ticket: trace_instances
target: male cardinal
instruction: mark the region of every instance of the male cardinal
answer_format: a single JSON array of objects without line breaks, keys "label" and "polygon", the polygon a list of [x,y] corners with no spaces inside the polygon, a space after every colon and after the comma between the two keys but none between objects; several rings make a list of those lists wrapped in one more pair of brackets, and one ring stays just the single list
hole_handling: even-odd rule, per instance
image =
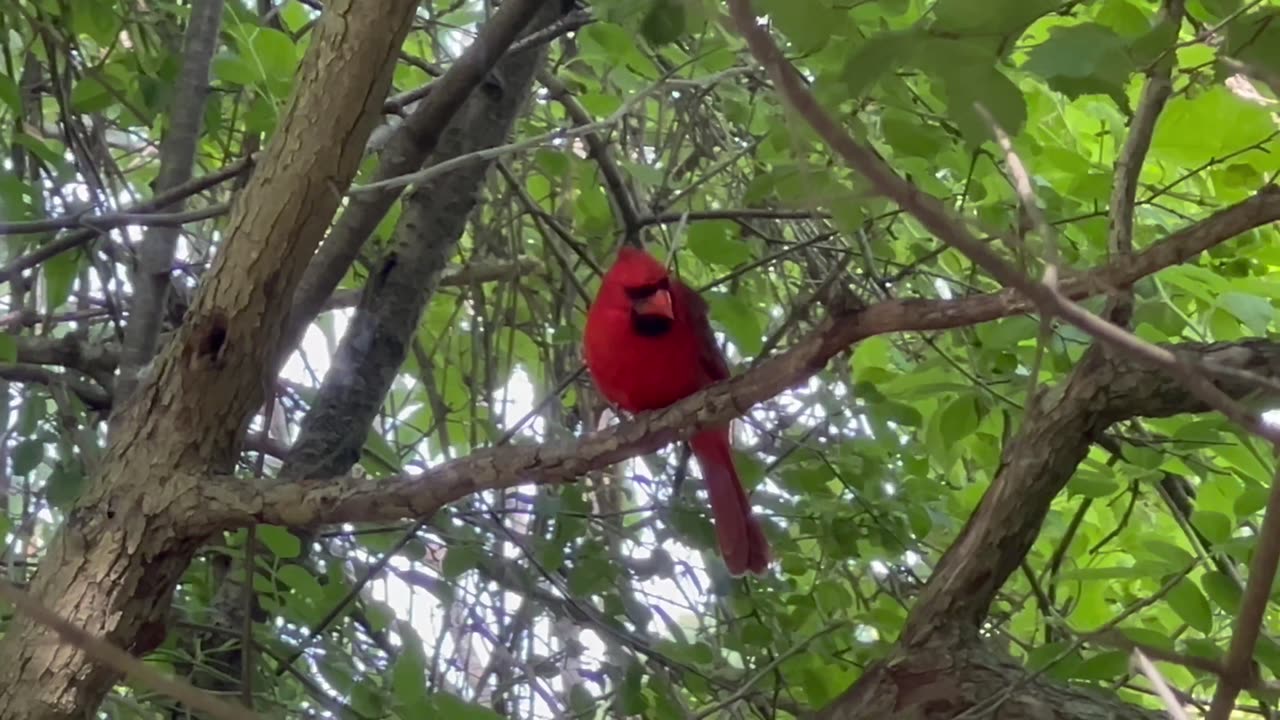
[{"label": "male cardinal", "polygon": [[[729,376],[729,368],[713,337],[705,301],[694,291],[669,275],[663,265],[645,251],[624,246],[605,277],[587,316],[584,339],[586,365],[602,395],[624,410],[634,413],[662,408]],[[706,481],[722,556],[730,573],[737,577],[747,571],[762,575],[770,560],[768,544],[735,469],[731,455],[729,426],[702,429],[689,441]]]}]

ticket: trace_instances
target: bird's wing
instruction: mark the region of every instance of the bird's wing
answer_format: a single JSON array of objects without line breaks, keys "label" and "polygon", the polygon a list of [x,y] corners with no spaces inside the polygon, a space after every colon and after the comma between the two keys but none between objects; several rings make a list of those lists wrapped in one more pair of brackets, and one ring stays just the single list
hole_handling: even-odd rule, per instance
[{"label": "bird's wing", "polygon": [[722,352],[717,344],[709,320],[709,308],[704,299],[696,292],[679,281],[673,281],[674,292],[679,296],[679,306],[685,309],[685,320],[697,343],[698,359],[700,367],[707,377],[709,383],[727,379],[730,375],[730,371]]}]

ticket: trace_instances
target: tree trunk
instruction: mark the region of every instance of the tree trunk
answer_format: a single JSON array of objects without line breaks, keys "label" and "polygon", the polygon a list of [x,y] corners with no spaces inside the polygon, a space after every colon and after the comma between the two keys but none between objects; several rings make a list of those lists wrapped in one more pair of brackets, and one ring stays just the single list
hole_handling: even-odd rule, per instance
[{"label": "tree trunk", "polygon": [[[314,29],[307,55],[298,70],[294,94],[253,177],[236,202],[227,225],[227,236],[183,323],[121,412],[102,465],[59,529],[31,587],[32,598],[92,633],[141,654],[162,641],[171,594],[197,547],[214,530],[207,507],[200,502],[200,487],[209,474],[232,467],[243,428],[261,401],[263,377],[275,355],[288,304],[311,255],[354,173],[387,91],[397,55],[417,3],[412,0],[383,2],[376,13],[351,0],[332,0]],[[53,631],[21,615],[13,620],[0,647],[0,715],[7,720],[52,720],[91,717],[119,676],[74,647],[62,644]]]}]

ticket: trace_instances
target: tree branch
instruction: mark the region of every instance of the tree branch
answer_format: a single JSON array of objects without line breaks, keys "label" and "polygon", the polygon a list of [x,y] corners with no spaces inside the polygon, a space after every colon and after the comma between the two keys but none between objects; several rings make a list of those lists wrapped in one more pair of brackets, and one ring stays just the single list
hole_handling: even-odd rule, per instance
[{"label": "tree branch", "polygon": [[755,57],[765,68],[785,102],[812,127],[818,136],[850,166],[866,178],[875,192],[895,203],[946,244],[958,250],[1007,288],[1014,289],[1031,300],[1042,314],[1061,317],[1112,349],[1143,359],[1149,364],[1174,375],[1232,421],[1280,446],[1280,430],[1263,423],[1258,415],[1241,408],[1199,373],[1181,364],[1170,354],[1089,312],[1058,291],[1057,268],[1050,265],[1043,281],[1033,280],[972,234],[962,220],[954,215],[937,197],[923,191],[902,177],[869,147],[857,141],[821,106],[765,28],[757,23],[747,0],[728,0],[731,16]]},{"label": "tree branch", "polygon": [[[1138,182],[1151,142],[1157,121],[1172,91],[1171,75],[1176,56],[1171,53],[1153,62],[1123,147],[1115,164],[1114,180],[1109,205],[1108,247],[1111,258],[1117,259],[1132,253],[1135,200]],[[1113,298],[1104,316],[1117,325],[1127,326],[1133,311],[1132,290],[1126,289]],[[1184,0],[1168,0],[1165,4],[1162,21],[1181,27],[1184,11]]]},{"label": "tree branch", "polygon": [[[500,59],[544,3],[558,0],[512,0],[503,4],[480,29],[475,40],[438,80],[431,84],[432,91],[396,131],[383,150],[373,183],[417,170],[433,150],[454,114]],[[290,318],[284,332],[283,349],[292,348],[347,272],[362,246],[400,194],[399,187],[350,195],[347,206],[311,262],[294,296]],[[283,355],[276,362],[283,362]]]},{"label": "tree branch", "polygon": [[214,172],[192,180],[165,192],[158,193],[149,199],[130,206],[117,213],[98,215],[79,214],[46,220],[0,223],[0,236],[42,233],[60,229],[81,228],[54,240],[0,268],[0,282],[12,282],[19,273],[39,265],[50,258],[83,245],[107,230],[134,224],[144,224],[152,213],[180,199],[192,196],[240,175],[251,167],[257,156],[250,156],[233,162]]},{"label": "tree branch", "polygon": [[95,410],[108,410],[111,406],[111,395],[102,387],[90,381],[64,373],[56,373],[44,367],[20,363],[0,363],[0,378],[21,383],[34,383],[48,386],[61,385],[70,390],[89,407]]},{"label": "tree branch", "polygon": [[13,605],[22,613],[51,628],[66,642],[84,650],[122,675],[205,714],[213,720],[254,720],[260,717],[250,710],[232,705],[208,693],[203,692],[178,678],[167,676],[146,663],[107,641],[92,635],[5,581],[0,581],[0,598]]},{"label": "tree branch", "polygon": [[[193,484],[200,497],[192,502],[205,507],[203,523],[242,525],[253,521],[292,526],[354,522],[377,522],[428,517],[442,506],[472,493],[532,483],[569,482],[584,474],[691,435],[697,428],[723,422],[817,373],[829,359],[856,339],[898,328],[870,326],[868,320],[882,304],[837,320],[828,320],[796,346],[748,371],[666,408],[575,441],[482,450],[419,474],[390,477],[350,477],[292,482],[269,488],[247,486],[238,479]],[[1016,566],[1026,550],[1008,549],[1012,537],[1032,541],[1047,505],[1077,464],[1062,458],[1087,450],[1094,424],[1109,424],[1126,418],[1203,411],[1208,407],[1179,380],[1151,372],[1139,363],[1125,359],[1104,360],[1097,354],[1091,362],[1082,361],[1075,384],[1057,410],[1039,414],[1041,432],[1027,432],[1005,455],[1016,459],[1017,480],[999,476],[972,520],[935,571],[934,578],[950,573],[953,579],[931,581],[917,606],[919,615],[904,632],[904,638],[923,637],[924,626],[965,626],[974,628],[1002,581]],[[1280,346],[1260,340],[1234,344],[1170,346],[1170,351],[1273,378],[1280,377]],[[1219,383],[1223,391],[1240,398],[1258,390],[1254,384],[1238,379]],[[1077,411],[1079,403],[1093,402],[1088,418]],[[1023,445],[1037,448],[1036,452],[1019,454]],[[1032,469],[1027,463],[1032,454],[1038,459]],[[952,319],[955,314],[942,314],[935,319]],[[1078,443],[1068,447],[1063,437]]]},{"label": "tree branch", "polygon": [[[190,180],[203,119],[211,58],[217,46],[224,0],[201,0],[193,4],[185,34],[181,69],[171,102],[169,127],[161,143],[158,174],[155,181],[155,191],[162,192],[179,187]],[[114,394],[121,401],[126,400],[136,385],[136,372],[154,356],[163,313],[171,282],[171,272],[178,234],[178,227],[153,225],[146,230],[139,252],[128,322],[126,326],[118,377]],[[172,204],[159,208],[163,210],[182,211],[184,199],[176,199]]]}]

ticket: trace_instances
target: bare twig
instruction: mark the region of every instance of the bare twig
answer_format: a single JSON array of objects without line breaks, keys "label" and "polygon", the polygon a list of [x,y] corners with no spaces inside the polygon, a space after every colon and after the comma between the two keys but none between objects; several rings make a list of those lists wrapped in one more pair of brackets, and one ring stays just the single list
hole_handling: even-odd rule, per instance
[{"label": "bare twig", "polygon": [[779,654],[753,675],[739,688],[727,697],[698,710],[693,717],[697,720],[707,717],[718,711],[728,707],[749,694],[752,687],[769,674],[789,658],[802,651],[815,641],[822,637],[846,626],[847,622],[839,621],[830,624],[797,643],[787,650]]},{"label": "bare twig", "polygon": [[215,172],[190,181],[167,192],[159,193],[149,199],[133,205],[118,213],[95,216],[79,214],[48,220],[8,223],[0,223],[0,235],[33,234],[68,228],[82,228],[52,241],[0,268],[0,282],[11,281],[19,273],[36,266],[57,255],[76,248],[90,241],[103,231],[131,224],[143,224],[143,219],[155,210],[167,206],[179,198],[189,197],[238,176],[252,166],[256,156],[250,156],[236,161]]},{"label": "bare twig", "polygon": [[1141,650],[1135,648],[1132,652],[1132,658],[1151,683],[1157,695],[1165,704],[1166,709],[1173,720],[1187,720],[1187,716],[1160,672]]}]

